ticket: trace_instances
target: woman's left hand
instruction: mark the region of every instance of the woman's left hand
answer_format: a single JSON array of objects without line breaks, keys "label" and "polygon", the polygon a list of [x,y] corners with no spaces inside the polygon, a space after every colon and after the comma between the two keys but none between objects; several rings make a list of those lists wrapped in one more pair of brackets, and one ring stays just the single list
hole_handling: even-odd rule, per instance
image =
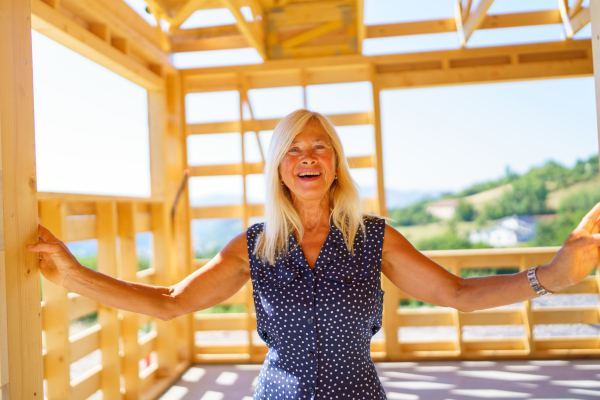
[{"label": "woman's left hand", "polygon": [[596,268],[600,261],[600,251],[599,247],[600,241],[600,202],[594,206],[592,210],[586,214],[579,225],[569,236],[550,264],[548,270],[552,270],[552,275],[555,277],[554,282],[546,287],[542,281],[542,286],[553,292],[578,283],[586,277]]}]

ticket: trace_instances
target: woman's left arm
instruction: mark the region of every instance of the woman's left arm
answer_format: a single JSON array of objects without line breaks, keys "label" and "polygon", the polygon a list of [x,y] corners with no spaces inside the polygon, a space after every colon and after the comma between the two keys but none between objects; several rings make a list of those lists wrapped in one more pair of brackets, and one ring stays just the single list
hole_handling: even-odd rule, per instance
[{"label": "woman's left arm", "polygon": [[[526,276],[527,270],[514,274],[469,278],[465,279],[456,276],[426,257],[412,246],[400,233],[390,226],[386,226],[383,245],[382,272],[399,288],[416,299],[435,305],[452,307],[465,312],[491,308],[531,299],[538,296],[531,287]],[[600,251],[598,247],[600,243],[600,202],[583,219],[578,227],[573,231],[549,265],[537,268],[536,275],[541,286],[552,293],[577,283],[590,274],[600,261]]]}]

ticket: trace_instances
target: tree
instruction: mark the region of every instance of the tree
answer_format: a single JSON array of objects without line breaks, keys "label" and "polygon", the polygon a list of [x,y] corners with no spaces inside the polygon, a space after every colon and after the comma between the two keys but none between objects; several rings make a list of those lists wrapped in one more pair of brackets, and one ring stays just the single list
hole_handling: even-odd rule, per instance
[{"label": "tree", "polygon": [[475,209],[473,205],[463,200],[461,200],[458,204],[455,210],[455,218],[459,221],[473,221],[475,217]]}]

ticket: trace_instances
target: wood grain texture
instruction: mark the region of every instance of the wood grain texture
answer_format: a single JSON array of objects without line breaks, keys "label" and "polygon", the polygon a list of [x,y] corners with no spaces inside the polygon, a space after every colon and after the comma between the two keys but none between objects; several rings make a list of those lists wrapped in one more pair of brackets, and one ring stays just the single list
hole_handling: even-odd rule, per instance
[{"label": "wood grain texture", "polygon": [[[25,244],[37,242],[37,210],[33,104],[31,37],[31,3],[27,0],[2,0],[0,4],[0,75],[2,82],[0,86],[0,119],[3,223],[0,229],[3,233],[4,251],[0,267],[6,287],[6,313],[0,326],[0,338],[5,337],[7,349],[0,348],[1,367],[3,384],[2,395],[14,399],[39,399],[42,395],[42,358],[40,292],[40,282],[37,255],[26,251]],[[10,381],[8,389],[4,384],[5,378]]]}]

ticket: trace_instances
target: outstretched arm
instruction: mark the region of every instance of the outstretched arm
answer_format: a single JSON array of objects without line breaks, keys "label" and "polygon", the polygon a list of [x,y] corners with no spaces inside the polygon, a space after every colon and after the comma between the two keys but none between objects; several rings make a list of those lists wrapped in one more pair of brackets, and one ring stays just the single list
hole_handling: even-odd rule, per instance
[{"label": "outstretched arm", "polygon": [[157,317],[163,320],[169,320],[183,314],[211,307],[232,296],[246,283],[250,276],[245,233],[238,235],[216,256],[207,264],[177,284],[170,287],[154,286],[131,282],[122,281],[92,270],[81,265],[62,242],[43,226],[39,226],[40,239],[39,243],[27,246],[28,251],[39,252],[41,256],[40,269],[45,278],[76,293],[112,307]]},{"label": "outstretched arm", "polygon": [[[466,279],[455,276],[419,252],[397,231],[386,225],[383,248],[382,272],[399,288],[416,299],[435,305],[452,307],[462,311],[471,311],[496,307],[528,300],[538,296],[528,283],[525,271],[514,274],[471,278]],[[586,277],[600,263],[600,251],[598,247],[600,243],[600,202],[584,218],[579,225],[572,233],[549,265],[537,268],[537,278],[543,288],[555,292],[577,283]]]}]

